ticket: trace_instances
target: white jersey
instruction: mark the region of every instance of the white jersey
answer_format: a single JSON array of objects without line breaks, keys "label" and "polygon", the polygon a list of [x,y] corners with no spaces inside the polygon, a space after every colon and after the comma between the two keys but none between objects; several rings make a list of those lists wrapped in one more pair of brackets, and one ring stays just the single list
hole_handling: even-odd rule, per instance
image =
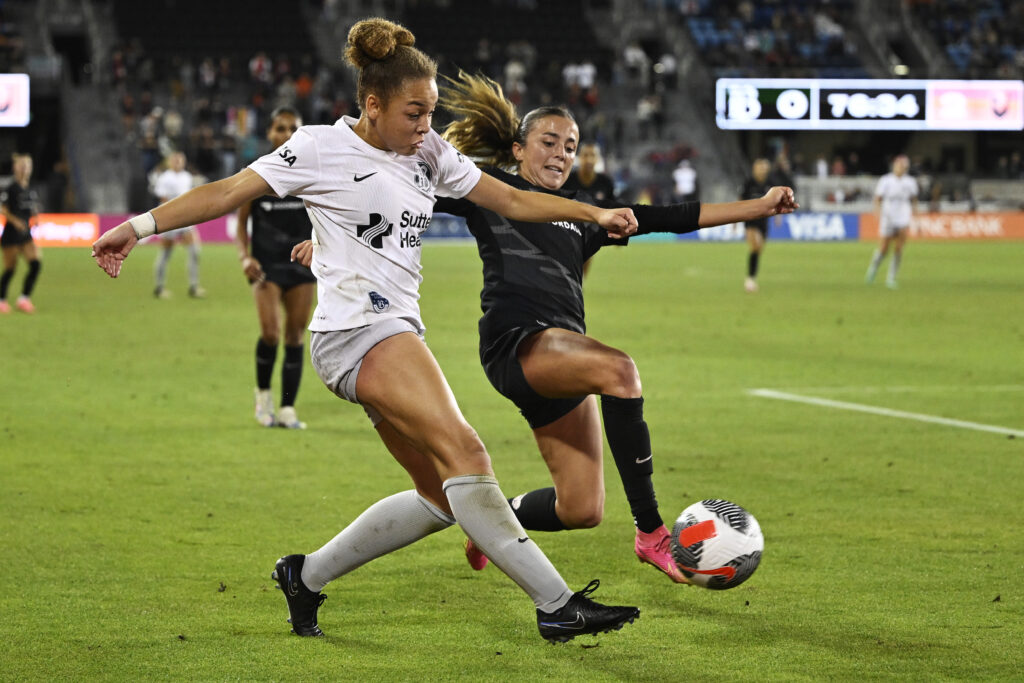
[{"label": "white jersey", "polygon": [[153,194],[162,201],[168,201],[184,194],[193,188],[193,176],[187,170],[175,171],[167,169],[157,176],[154,186]]},{"label": "white jersey", "polygon": [[911,200],[918,196],[918,185],[916,179],[906,174],[899,176],[889,173],[880,178],[874,196],[881,198],[881,210],[880,225],[884,228],[891,228],[902,229],[909,226],[912,214],[912,205]]},{"label": "white jersey", "polygon": [[311,267],[318,281],[318,301],[309,330],[321,332],[353,329],[387,318],[409,318],[423,329],[418,305],[421,263],[421,234],[429,227],[436,195],[460,199],[470,192],[480,179],[480,170],[431,129],[419,151],[410,157],[378,149],[361,139],[352,129],[357,119],[345,116],[333,125],[303,125],[283,146],[250,164],[250,168],[264,178],[278,196],[296,196],[303,200],[312,224],[314,249]]}]

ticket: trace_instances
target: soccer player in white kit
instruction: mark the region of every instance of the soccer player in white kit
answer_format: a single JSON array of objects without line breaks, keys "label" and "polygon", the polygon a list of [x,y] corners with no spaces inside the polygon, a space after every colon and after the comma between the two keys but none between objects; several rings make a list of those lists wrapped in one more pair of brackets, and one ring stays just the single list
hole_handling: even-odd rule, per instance
[{"label": "soccer player in white kit", "polygon": [[918,211],[918,183],[914,177],[907,175],[909,160],[906,155],[899,155],[892,161],[892,172],[884,175],[880,178],[875,192],[874,201],[876,211],[880,211],[879,222],[880,246],[875,250],[866,275],[866,283],[872,283],[879,268],[888,251],[890,244],[893,244],[893,256],[890,262],[886,283],[889,288],[897,289],[897,275],[900,265],[903,247],[906,241],[912,215]]},{"label": "soccer player in white kit", "polygon": [[[161,249],[154,266],[155,282],[154,295],[158,298],[169,298],[170,294],[165,285],[167,267],[176,238],[180,237],[188,252],[189,295],[194,298],[201,298],[206,295],[199,282],[199,261],[200,239],[195,226],[188,226],[174,232],[161,234]],[[168,168],[157,177],[154,187],[154,193],[162,204],[186,193],[193,187],[193,175],[185,169],[186,159],[182,152],[174,152],[168,158]]]},{"label": "soccer player in white kit", "polygon": [[317,372],[333,392],[365,407],[383,441],[412,479],[416,488],[379,500],[315,553],[282,556],[273,572],[286,596],[293,632],[305,636],[322,636],[316,617],[325,584],[368,562],[458,522],[468,537],[534,600],[540,634],[549,641],[566,641],[577,635],[615,630],[639,616],[638,608],[600,605],[587,597],[595,585],[574,593],[517,521],[495,479],[485,447],[462,415],[438,364],[424,342],[417,299],[420,280],[420,234],[429,226],[435,195],[464,198],[512,219],[539,222],[558,220],[595,222],[614,234],[629,235],[637,228],[630,209],[607,210],[542,193],[518,190],[484,174],[429,127],[437,99],[436,64],[413,46],[414,36],[402,27],[379,18],[356,23],[349,33],[346,59],[358,69],[359,120],[345,117],[333,126],[304,126],[285,144],[230,178],[205,185],[109,231],[93,244],[93,258],[112,278],[117,276],[125,258],[141,237],[218,217],[264,194],[291,195],[304,200],[313,226],[314,251],[312,269],[318,280],[318,303],[311,325],[311,355]]}]

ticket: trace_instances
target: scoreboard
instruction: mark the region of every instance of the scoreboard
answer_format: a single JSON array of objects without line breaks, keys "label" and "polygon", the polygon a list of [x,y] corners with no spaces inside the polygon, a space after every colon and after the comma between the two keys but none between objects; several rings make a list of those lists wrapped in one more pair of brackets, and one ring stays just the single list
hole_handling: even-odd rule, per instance
[{"label": "scoreboard", "polygon": [[716,81],[716,123],[723,129],[828,130],[1024,130],[1024,81],[1009,81],[842,79],[765,79],[723,78]]}]

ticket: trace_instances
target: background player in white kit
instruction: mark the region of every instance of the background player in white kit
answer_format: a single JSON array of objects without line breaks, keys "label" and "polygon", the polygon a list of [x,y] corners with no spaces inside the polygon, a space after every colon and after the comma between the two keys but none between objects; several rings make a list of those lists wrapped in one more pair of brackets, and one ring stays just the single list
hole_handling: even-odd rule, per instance
[{"label": "background player in white kit", "polygon": [[[292,195],[304,200],[313,225],[313,271],[318,281],[318,303],[311,327],[311,354],[316,371],[335,394],[363,405],[386,445],[413,480],[415,488],[379,500],[315,553],[288,555],[278,560],[274,574],[286,597],[294,633],[319,637],[317,611],[325,596],[319,592],[327,583],[367,563],[457,522],[474,543],[534,600],[539,634],[552,642],[620,628],[640,615],[635,607],[604,606],[587,598],[595,583],[574,594],[515,518],[493,474],[487,450],[461,413],[443,373],[423,340],[417,299],[420,280],[420,233],[428,227],[436,195],[466,199],[513,219],[540,222],[559,220],[593,222],[618,235],[633,234],[637,225],[630,209],[606,210],[541,193],[517,190],[484,174],[429,127],[437,100],[436,63],[414,47],[411,32],[383,19],[358,22],[350,31],[346,59],[359,70],[357,93],[362,115],[358,120],[346,117],[331,126],[304,126],[285,144],[232,177],[203,186],[113,229],[93,244],[93,257],[114,278],[139,238],[211,219],[265,194]],[[295,509],[281,511],[283,524],[294,524],[302,507],[299,500]],[[288,455],[285,467],[303,466]]]},{"label": "background player in white kit", "polygon": [[[155,284],[154,295],[159,298],[169,298],[170,293],[165,287],[167,267],[175,241],[178,237],[186,247],[188,254],[189,295],[195,298],[201,298],[206,294],[199,283],[199,259],[200,239],[197,231],[192,225],[175,231],[161,234],[161,250],[155,263]],[[192,174],[185,169],[186,158],[183,152],[174,152],[167,159],[168,168],[158,175],[154,185],[154,193],[161,204],[183,195],[193,187],[194,182]]]},{"label": "background player in white kit", "polygon": [[899,155],[892,161],[892,172],[881,176],[876,189],[874,200],[876,211],[880,211],[879,218],[880,246],[875,250],[866,275],[866,282],[871,284],[891,244],[893,245],[893,256],[889,267],[886,285],[894,290],[897,286],[897,275],[912,216],[918,209],[917,197],[919,190],[916,179],[908,175],[909,161],[907,155]]}]

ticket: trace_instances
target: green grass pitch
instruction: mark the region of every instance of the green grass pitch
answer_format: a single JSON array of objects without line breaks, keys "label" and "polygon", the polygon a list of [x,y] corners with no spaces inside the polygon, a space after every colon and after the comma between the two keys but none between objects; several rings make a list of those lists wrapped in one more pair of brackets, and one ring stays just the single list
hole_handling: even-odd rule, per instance
[{"label": "green grass pitch", "polygon": [[[634,558],[629,513],[610,458],[605,521],[596,529],[534,536],[576,590],[599,576],[598,600],[640,605],[642,618],[622,631],[551,647],[538,638],[531,601],[493,567],[476,574],[464,564],[459,530],[448,530],[371,564],[330,585],[320,621],[328,637],[312,641],[289,636],[284,602],[268,577],[278,555],[314,550],[378,498],[408,487],[407,478],[381,447],[361,410],[330,395],[307,365],[298,405],[308,431],[263,430],[252,420],[253,351],[259,328],[232,247],[207,245],[202,256],[206,301],[186,298],[183,251],[171,261],[169,302],[151,297],[152,247],[131,255],[119,281],[106,279],[83,250],[47,250],[35,300],[38,314],[0,316],[0,534],[5,580],[0,596],[0,680],[603,680],[668,681],[873,679],[944,680],[1018,680],[1024,667],[1023,437],[751,396],[748,389],[762,388],[1019,430],[1024,430],[1024,243],[909,244],[898,292],[862,283],[871,245],[768,243],[758,295],[744,294],[745,246],[738,244],[644,244],[601,252],[586,283],[590,334],[633,355],[644,381],[660,504],[667,521],[698,498],[721,497],[741,503],[758,517],[767,539],[764,560],[748,583],[723,593],[677,586]],[[507,496],[550,483],[525,422],[487,383],[476,358],[480,266],[472,245],[424,247],[423,309],[429,340],[466,414],[487,444]]]}]

